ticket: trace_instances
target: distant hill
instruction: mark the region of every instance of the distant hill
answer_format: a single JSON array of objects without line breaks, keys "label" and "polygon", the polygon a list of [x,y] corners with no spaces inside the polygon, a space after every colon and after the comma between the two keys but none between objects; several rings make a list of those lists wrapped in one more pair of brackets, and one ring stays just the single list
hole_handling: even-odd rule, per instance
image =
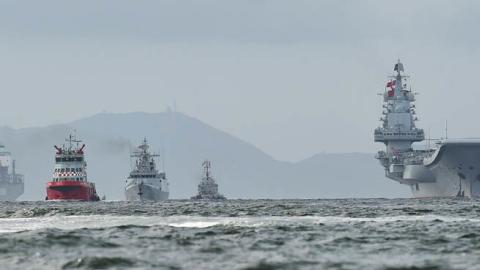
[{"label": "distant hill", "polygon": [[19,199],[28,200],[42,200],[45,196],[45,184],[52,176],[54,151],[53,145],[62,144],[69,133],[76,129],[78,135],[87,145],[86,150],[89,179],[96,183],[99,195],[105,194],[109,200],[122,200],[125,179],[131,168],[129,153],[146,136],[153,150],[162,154],[159,166],[164,164],[170,183],[171,198],[188,198],[196,193],[196,187],[201,175],[201,162],[207,158],[212,161],[214,174],[219,182],[221,192],[230,198],[328,198],[351,197],[406,197],[410,195],[407,188],[384,178],[383,171],[371,154],[352,153],[346,154],[318,154],[297,163],[277,161],[251,144],[212,127],[194,118],[175,112],[151,113],[138,113],[119,114],[102,113],[63,125],[17,129],[6,127],[0,127],[0,139],[12,152],[17,160],[17,170],[25,175],[26,181],[25,194]]}]

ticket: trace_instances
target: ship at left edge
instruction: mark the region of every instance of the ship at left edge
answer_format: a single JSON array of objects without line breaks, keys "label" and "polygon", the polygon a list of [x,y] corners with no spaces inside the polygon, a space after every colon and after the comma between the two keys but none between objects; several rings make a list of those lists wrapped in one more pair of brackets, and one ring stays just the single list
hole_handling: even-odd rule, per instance
[{"label": "ship at left edge", "polygon": [[11,152],[7,150],[3,144],[0,144],[0,201],[13,201],[15,200],[24,193],[24,175],[16,173],[16,163],[12,156]]},{"label": "ship at left edge", "polygon": [[64,144],[60,147],[54,146],[56,150],[54,171],[52,180],[47,183],[46,191],[47,193],[46,200],[63,200],[86,201],[99,201],[100,199],[96,191],[95,184],[88,181],[86,168],[88,167],[85,158],[85,144],[80,145],[81,141],[71,135],[66,140],[66,144]]}]

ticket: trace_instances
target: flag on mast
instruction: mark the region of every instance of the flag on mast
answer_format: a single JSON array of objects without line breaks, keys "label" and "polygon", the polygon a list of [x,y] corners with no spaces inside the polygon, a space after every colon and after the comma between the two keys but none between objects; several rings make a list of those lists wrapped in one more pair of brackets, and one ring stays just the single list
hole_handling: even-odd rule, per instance
[{"label": "flag on mast", "polygon": [[392,80],[388,82],[387,83],[386,87],[388,88],[389,86],[390,90],[388,92],[388,96],[391,97],[395,96],[394,95],[394,90],[396,82],[396,80]]},{"label": "flag on mast", "polygon": [[388,82],[387,81],[386,87],[390,87],[392,90],[395,86],[396,82],[396,80],[392,80]]}]

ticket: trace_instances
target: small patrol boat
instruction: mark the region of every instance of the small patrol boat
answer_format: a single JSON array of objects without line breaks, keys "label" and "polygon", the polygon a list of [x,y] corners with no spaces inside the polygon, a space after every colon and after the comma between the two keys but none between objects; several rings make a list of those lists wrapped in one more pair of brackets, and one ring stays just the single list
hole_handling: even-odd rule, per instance
[{"label": "small patrol boat", "polygon": [[211,161],[205,160],[202,165],[203,166],[204,174],[200,183],[198,186],[198,194],[190,198],[193,200],[226,200],[226,197],[218,193],[218,185],[215,180],[212,176],[211,171]]}]

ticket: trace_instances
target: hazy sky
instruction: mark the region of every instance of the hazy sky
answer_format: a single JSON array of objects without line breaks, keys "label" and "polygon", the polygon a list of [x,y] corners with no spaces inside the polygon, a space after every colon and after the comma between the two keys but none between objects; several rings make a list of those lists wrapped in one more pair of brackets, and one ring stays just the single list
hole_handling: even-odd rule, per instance
[{"label": "hazy sky", "polygon": [[300,160],[318,152],[373,152],[382,147],[373,143],[372,134],[380,116],[380,99],[376,94],[381,91],[398,57],[402,58],[406,70],[412,77],[412,87],[419,92],[417,106],[421,126],[436,136],[442,135],[444,122],[448,119],[451,137],[480,137],[480,128],[478,124],[480,91],[476,81],[480,70],[479,34],[480,18],[480,1],[365,1],[239,0],[143,1],[139,0],[85,1],[0,1],[0,83],[1,103],[0,124],[18,127],[45,125],[66,122],[101,112],[162,111],[176,102],[178,110],[252,143],[279,160]]}]

